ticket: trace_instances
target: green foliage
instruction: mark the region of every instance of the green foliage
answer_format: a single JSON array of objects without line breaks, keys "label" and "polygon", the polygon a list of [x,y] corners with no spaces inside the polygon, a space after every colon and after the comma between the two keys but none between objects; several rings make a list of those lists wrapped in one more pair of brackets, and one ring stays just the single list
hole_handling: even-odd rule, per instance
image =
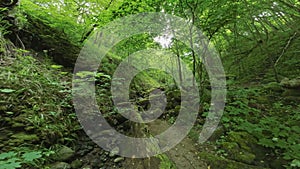
[{"label": "green foliage", "polygon": [[60,65],[51,65],[51,68],[56,69],[60,69],[64,66]]},{"label": "green foliage", "polygon": [[254,100],[250,100],[249,97],[250,96],[254,97],[258,95],[257,89],[252,88],[250,89],[232,89],[228,94],[228,98],[231,98],[227,102],[224,115],[221,120],[225,127],[229,129],[237,128],[239,125],[244,123],[247,119],[252,119],[253,121],[253,116],[258,116],[261,114],[261,110],[254,108],[253,108],[248,105],[252,103],[250,102],[255,102]]},{"label": "green foliage", "polygon": [[160,164],[159,169],[176,169],[176,168],[173,162],[169,159],[167,155],[163,154],[158,155],[157,156],[160,160]]},{"label": "green foliage", "polygon": [[50,3],[43,3],[35,2],[35,3],[29,0],[23,0],[21,4],[20,9],[22,12],[23,10],[25,17],[27,13],[31,15],[40,19],[51,26],[51,27],[56,29],[62,32],[65,32],[68,36],[74,43],[79,42],[84,31],[84,27],[76,22],[76,18],[74,18],[70,17],[70,14],[65,13],[57,11],[57,7],[53,7],[53,6],[50,8],[45,5]]},{"label": "green foliage", "polygon": [[10,33],[9,29],[7,29],[11,26],[11,22],[10,24],[5,18],[7,17],[6,15],[8,11],[8,10],[9,9],[5,8],[0,7],[0,37],[4,37],[5,35]]},{"label": "green foliage", "polygon": [[15,150],[17,151],[13,151],[2,153],[0,155],[0,169],[13,169],[20,168],[26,166],[36,167],[39,166],[45,162],[46,160],[45,158],[49,157],[49,155],[54,153],[53,151],[45,149],[35,151],[28,148],[19,148]]},{"label": "green foliage", "polygon": [[[70,82],[59,80],[64,77],[65,81],[69,77],[59,74],[60,70],[54,69],[49,70],[51,63],[41,64],[31,56],[24,56],[18,55],[10,65],[1,67],[1,78],[6,79],[6,80],[0,82],[2,89],[0,89],[1,100],[1,105],[0,114],[2,123],[8,126],[24,126],[26,132],[33,132],[38,136],[37,140],[42,140],[46,144],[58,142],[63,143],[71,143],[76,136],[75,131],[79,130],[80,128],[75,115],[72,109],[71,98],[71,90]],[[8,62],[12,58],[8,57],[3,62]]]},{"label": "green foliage", "polygon": [[240,128],[245,130],[257,137],[259,141],[258,143],[266,147],[272,148],[278,155],[282,154],[284,159],[289,161],[300,160],[300,143],[299,141],[300,131],[299,122],[298,124],[300,113],[300,107],[292,108],[293,107],[284,106],[279,108],[275,106],[274,107],[273,111],[284,113],[289,113],[289,116],[283,115],[276,115],[275,117],[273,113],[263,118],[257,123],[252,123],[246,122],[240,125]]},{"label": "green foliage", "polygon": [[[108,0],[91,0],[65,1],[55,0],[51,1],[43,0],[23,0],[15,13],[10,13],[9,8],[0,8],[0,45],[1,79],[6,79],[0,82],[0,126],[16,129],[24,128],[25,131],[16,133],[11,136],[13,146],[19,146],[25,140],[32,143],[33,139],[47,145],[55,143],[71,144],[77,136],[76,131],[80,129],[73,110],[71,100],[71,86],[69,74],[63,71],[63,67],[48,61],[42,64],[29,55],[27,51],[15,49],[2,38],[12,32],[25,36],[28,32],[31,37],[23,37],[30,42],[32,38],[39,41],[43,39],[41,47],[34,50],[44,49],[44,44],[54,52],[70,49],[68,53],[59,52],[54,56],[66,62],[63,56],[73,52],[77,55],[77,50],[69,47],[67,43],[79,45],[95,28],[103,26],[114,19],[131,14],[146,12],[164,12],[182,17],[201,29],[216,47],[223,60],[227,72],[237,75],[238,80],[246,80],[247,84],[262,81],[266,82],[280,80],[283,76],[294,77],[299,76],[299,17],[300,3],[296,0],[284,1],[280,0],[270,1],[247,0],[243,1],[230,1],[218,0],[214,1],[148,0],[143,1],[123,0],[116,1]],[[286,105],[276,99],[274,92],[269,92],[277,86],[269,84],[267,92],[256,88],[244,89],[238,88],[230,89],[224,115],[220,121],[227,131],[245,131],[256,137],[258,144],[270,149],[278,157],[282,157],[291,163],[286,168],[296,168],[300,166],[299,118],[300,107],[296,105]],[[79,72],[75,75],[85,80],[96,80],[97,101],[101,111],[108,120],[113,121],[118,112],[113,105],[111,93],[109,92],[111,79],[115,69],[122,59],[137,51],[150,48],[159,49],[163,48],[154,39],[157,35],[144,33],[123,40],[110,51],[109,57],[105,58],[98,72]],[[169,87],[175,85],[173,80],[168,74],[155,70],[148,70],[137,74],[130,86],[130,99],[138,100],[137,96],[148,96],[152,89],[158,87]],[[173,52],[187,64],[195,73],[196,79],[201,89],[208,88],[207,75],[201,59],[193,55],[194,50],[187,47],[173,38],[168,50]],[[44,151],[19,150],[0,154],[0,168],[18,168],[22,165],[35,165],[45,157]],[[172,168],[171,161],[165,156],[161,154],[161,168]],[[205,101],[203,117],[207,116],[210,105]],[[179,65],[170,61],[167,66],[171,70]],[[7,20],[7,16],[16,17],[13,24]],[[235,84],[242,82],[232,78],[228,84]],[[172,114],[168,119],[171,123],[176,120]],[[157,59],[162,61],[169,59],[160,55]],[[229,155],[222,149],[218,152],[224,156]],[[239,145],[228,143],[228,147],[234,147]],[[156,63],[144,60],[146,65]],[[171,104],[177,104],[177,100],[173,100]],[[169,113],[175,113],[175,107]],[[120,85],[125,80],[120,78]]]},{"label": "green foliage", "polygon": [[[270,105],[266,102],[264,106],[258,107],[262,103],[258,104],[256,98],[263,94],[263,91],[252,88],[250,89],[241,89],[228,92],[230,100],[225,109],[225,113],[221,121],[224,126],[229,130],[237,130],[246,131],[258,139],[258,144],[268,148],[272,149],[276,156],[282,156],[286,160],[290,161],[290,165],[293,166],[297,165],[297,162],[300,158],[300,144],[299,140],[300,132],[299,120],[300,114],[300,106],[285,105],[278,101]],[[268,112],[264,109],[267,107],[268,108]]]},{"label": "green foliage", "polygon": [[5,93],[11,93],[16,91],[12,89],[11,89],[0,89],[0,92]]}]

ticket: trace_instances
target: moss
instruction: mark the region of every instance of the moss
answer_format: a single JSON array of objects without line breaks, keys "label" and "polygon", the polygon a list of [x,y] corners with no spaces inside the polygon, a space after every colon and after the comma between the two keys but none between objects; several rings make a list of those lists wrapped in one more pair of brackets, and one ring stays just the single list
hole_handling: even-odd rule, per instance
[{"label": "moss", "polygon": [[224,157],[219,157],[215,155],[211,154],[207,152],[202,152],[198,154],[200,155],[199,156],[202,160],[206,161],[211,168],[215,168],[230,169],[264,169],[263,167],[250,165],[235,161],[223,158]]},{"label": "moss", "polygon": [[253,97],[254,101],[255,99],[257,103],[261,104],[265,104],[270,102],[267,96],[264,96],[260,95],[262,96]]},{"label": "moss", "polygon": [[295,89],[300,89],[300,77],[297,77],[297,78],[289,80],[288,78],[284,78],[281,82],[280,84],[284,87],[286,88]]},{"label": "moss", "polygon": [[290,89],[286,89],[282,94],[283,97],[293,96],[298,97],[300,96],[300,90]]},{"label": "moss", "polygon": [[275,82],[271,82],[263,86],[264,88],[265,89],[269,91],[276,92],[282,92],[283,90],[283,89],[279,83]]},{"label": "moss", "polygon": [[163,154],[159,155],[156,157],[160,159],[160,162],[159,169],[176,169],[175,164],[169,159],[167,155]]},{"label": "moss", "polygon": [[215,141],[219,139],[223,134],[224,136],[225,128],[222,126],[218,126],[214,132],[209,139],[209,141]]},{"label": "moss", "polygon": [[10,137],[14,139],[10,141],[13,141],[11,142],[20,143],[24,143],[22,142],[27,141],[34,142],[39,140],[38,136],[34,134],[29,134],[22,132],[14,134]]},{"label": "moss", "polygon": [[251,152],[252,148],[256,145],[257,141],[258,140],[251,135],[246,132],[237,132],[231,131],[233,132],[229,132],[226,140],[228,141],[237,143],[241,149]]},{"label": "moss", "polygon": [[284,103],[289,104],[293,102],[300,103],[300,97],[298,96],[288,96],[284,97]]},{"label": "moss", "polygon": [[253,163],[254,159],[255,159],[255,155],[247,151],[241,149],[237,143],[233,142],[224,142],[223,144],[222,142],[222,147],[228,154],[228,158],[233,160],[243,162],[249,164]]},{"label": "moss", "polygon": [[[27,25],[24,29],[20,30],[19,35],[22,41],[26,47],[32,49],[36,51],[45,51],[48,55],[52,57],[56,63],[63,65],[67,67],[73,67],[75,63],[81,48],[78,44],[76,44],[69,39],[65,33],[54,28],[49,25],[46,21],[34,16],[27,12]],[[10,39],[13,41],[17,41],[16,38],[18,37],[11,37]]]}]

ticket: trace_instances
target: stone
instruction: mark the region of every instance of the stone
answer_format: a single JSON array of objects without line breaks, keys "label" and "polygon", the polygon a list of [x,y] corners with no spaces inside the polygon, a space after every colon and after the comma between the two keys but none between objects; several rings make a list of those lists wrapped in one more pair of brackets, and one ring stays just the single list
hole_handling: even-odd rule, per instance
[{"label": "stone", "polygon": [[96,159],[92,159],[90,162],[90,164],[93,168],[97,168],[100,167],[102,162],[100,158],[94,158]]},{"label": "stone", "polygon": [[298,96],[286,96],[284,99],[284,103],[289,104],[292,102],[300,103],[300,97]]},{"label": "stone", "polygon": [[299,97],[300,95],[300,90],[292,89],[285,89],[285,90],[282,94],[283,97],[294,96],[295,97]]},{"label": "stone", "polygon": [[200,158],[201,159],[205,161],[209,164],[211,168],[222,169],[265,169],[264,167],[251,165],[236,161],[228,159],[222,158],[224,157],[219,157],[213,154],[211,154],[207,152],[201,152],[198,154]]},{"label": "stone", "polygon": [[208,140],[213,142],[214,141],[218,140],[223,134],[224,134],[225,130],[223,126],[218,126],[214,132],[213,133]]},{"label": "stone", "polygon": [[276,82],[271,82],[263,86],[264,88],[265,89],[269,91],[276,92],[282,92],[283,90],[282,86],[278,83]]},{"label": "stone", "polygon": [[113,148],[110,152],[109,156],[112,157],[119,153],[119,149],[120,148],[117,147]]},{"label": "stone", "polygon": [[296,89],[300,90],[300,77],[293,79],[291,79],[291,80],[287,78],[284,78],[280,83],[280,85],[286,88],[292,89]]},{"label": "stone", "polygon": [[80,168],[83,164],[81,160],[77,159],[73,161],[72,160],[71,167],[71,168],[76,169]]},{"label": "stone", "polygon": [[248,164],[252,164],[256,156],[253,154],[240,148],[238,144],[234,142],[223,142],[222,144],[222,148],[227,152],[228,156],[228,158],[237,161],[242,162]]},{"label": "stone", "polygon": [[92,167],[88,165],[85,166],[80,169],[92,169]]},{"label": "stone", "polygon": [[63,162],[57,162],[49,166],[50,169],[71,169],[71,168],[70,164]]},{"label": "stone", "polygon": [[75,152],[75,151],[70,148],[66,146],[61,146],[57,151],[55,155],[54,159],[58,161],[67,161],[69,160],[74,156]]},{"label": "stone", "polygon": [[257,141],[257,139],[253,137],[253,136],[246,132],[236,132],[232,131],[230,132],[229,132],[226,140],[229,142],[234,142],[238,144],[241,149],[251,152],[253,146],[254,147],[256,145]]},{"label": "stone", "polygon": [[124,160],[124,157],[119,157],[115,159],[114,160],[115,164],[116,163],[120,162]]}]

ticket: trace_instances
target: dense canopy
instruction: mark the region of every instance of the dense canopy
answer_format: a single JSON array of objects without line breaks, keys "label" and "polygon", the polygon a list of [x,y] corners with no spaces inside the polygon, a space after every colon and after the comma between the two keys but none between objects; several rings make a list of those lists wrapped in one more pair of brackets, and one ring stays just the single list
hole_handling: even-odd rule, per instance
[{"label": "dense canopy", "polygon": [[[0,7],[0,165],[0,169],[30,168],[152,168],[169,169],[194,168],[205,169],[212,168],[239,169],[248,168],[295,169],[300,167],[300,47],[300,0],[138,0],[0,0]],[[187,136],[175,147],[165,152],[146,158],[123,157],[121,153],[133,151],[119,146],[120,139],[116,138],[106,145],[111,151],[97,145],[93,138],[105,138],[109,135],[115,135],[109,130],[103,130],[96,134],[90,134],[85,128],[84,123],[89,122],[92,127],[103,126],[102,122],[96,121],[100,115],[118,132],[131,137],[152,138],[180,122],[180,113],[188,109],[187,116],[197,115],[192,129],[186,132]],[[84,98],[91,91],[88,87],[91,83],[95,87],[94,98],[100,113],[87,111],[93,104],[85,100],[78,106],[74,95]],[[142,21],[134,20],[132,26],[125,27],[124,18],[134,15],[143,16],[150,13],[159,13],[156,18],[146,17]],[[97,70],[90,69],[95,63],[92,56],[109,49]],[[145,146],[149,152],[158,150],[167,144],[160,141],[154,141]],[[139,29],[139,23],[148,23],[142,27],[148,31],[125,37],[126,33]],[[128,105],[133,106],[130,110],[139,122],[130,119],[122,113]],[[136,71],[146,65],[152,68],[136,73],[128,84],[130,69]],[[174,135],[169,137],[168,143],[174,142],[185,128],[184,124]],[[199,142],[199,133],[209,133],[214,131],[205,142]],[[128,100],[117,104],[116,96],[128,94]],[[204,124],[214,118],[219,122],[216,126],[209,128]],[[124,23],[112,29],[106,29],[110,25],[123,19]],[[219,120],[215,113],[220,111],[215,105],[225,105]],[[219,59],[222,63],[209,70],[210,63]],[[113,46],[108,46],[115,40],[123,34],[125,38]],[[182,19],[186,24],[178,24],[171,16]],[[76,69],[75,65],[86,60],[88,64]],[[137,65],[120,69],[123,63]],[[86,110],[82,117],[78,114],[77,109]],[[157,119],[151,122],[146,120],[158,114]],[[105,44],[100,43],[102,39],[108,38]],[[190,94],[189,100],[185,100],[186,94]],[[153,68],[158,65],[166,69]],[[226,92],[226,100],[221,99]],[[164,104],[163,108],[154,106]],[[154,28],[150,23],[158,24]],[[115,75],[118,69],[123,71]],[[86,46],[91,51],[85,52]],[[154,29],[161,30],[158,34]],[[190,71],[192,76],[186,75]],[[120,88],[114,89],[114,85]]]}]

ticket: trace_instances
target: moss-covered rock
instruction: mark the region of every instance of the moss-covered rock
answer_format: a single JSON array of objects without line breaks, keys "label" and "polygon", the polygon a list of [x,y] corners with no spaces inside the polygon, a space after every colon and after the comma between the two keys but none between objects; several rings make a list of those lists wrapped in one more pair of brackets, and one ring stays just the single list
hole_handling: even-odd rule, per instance
[{"label": "moss-covered rock", "polygon": [[234,142],[225,142],[223,143],[222,144],[222,148],[227,152],[228,156],[228,158],[233,160],[249,164],[252,164],[256,156],[254,154],[244,150],[240,148],[238,144]]},{"label": "moss-covered rock", "polygon": [[298,103],[300,103],[300,97],[298,96],[285,96],[284,99],[284,103],[289,104],[293,102]]},{"label": "moss-covered rock", "polygon": [[57,162],[53,164],[48,166],[50,169],[71,169],[71,165],[67,163],[63,162]]},{"label": "moss-covered rock", "polygon": [[232,160],[226,159],[225,158],[214,155],[207,152],[201,152],[200,154],[199,152],[199,157],[203,160],[207,162],[207,163],[211,168],[222,169],[264,169],[263,167],[246,164]]},{"label": "moss-covered rock", "polygon": [[220,148],[224,150],[225,150],[228,155],[228,158],[237,161],[249,164],[257,164],[255,160],[260,159],[264,156],[265,151],[262,147],[257,144],[257,139],[248,133],[246,132],[238,132],[232,131],[227,134],[225,141],[221,142],[220,143]]},{"label": "moss-covered rock", "polygon": [[263,95],[254,97],[253,98],[256,102],[260,104],[264,104],[269,103],[269,100],[267,96],[264,96]]},{"label": "moss-covered rock", "polygon": [[280,86],[281,85],[286,88],[295,89],[300,89],[300,77],[292,79],[285,78],[280,82]]},{"label": "moss-covered rock", "polygon": [[225,128],[222,126],[218,126],[212,135],[210,136],[209,141],[215,141],[219,139],[224,133],[225,132]]},{"label": "moss-covered rock", "polygon": [[283,97],[293,96],[298,97],[300,96],[300,90],[290,89],[286,89],[282,94]]},{"label": "moss-covered rock", "polygon": [[75,159],[77,160],[72,161],[71,166],[71,168],[76,169],[76,168],[80,168],[83,164],[81,160]]},{"label": "moss-covered rock", "polygon": [[245,150],[247,151],[251,151],[254,146],[256,145],[257,141],[258,140],[251,135],[246,132],[238,132],[232,131],[230,132],[229,132],[227,136],[227,140],[231,142],[236,142],[239,146],[240,148]]},{"label": "moss-covered rock", "polygon": [[56,152],[55,156],[53,158],[58,161],[67,161],[69,160],[74,156],[75,152],[75,151],[70,148],[65,146],[61,146]]},{"label": "moss-covered rock", "polygon": [[[78,44],[76,44],[69,39],[65,33],[54,28],[50,26],[50,24],[43,20],[28,13],[27,14],[27,26],[23,29],[19,31],[19,36],[27,49],[32,49],[36,51],[44,51],[48,55],[53,58],[53,60],[57,63],[67,67],[73,67],[75,63],[81,48]],[[16,37],[12,35],[10,38],[13,42],[18,41]]]},{"label": "moss-covered rock", "polygon": [[282,86],[278,83],[276,82],[271,82],[263,86],[265,90],[271,91],[274,92],[282,92],[283,90]]}]

